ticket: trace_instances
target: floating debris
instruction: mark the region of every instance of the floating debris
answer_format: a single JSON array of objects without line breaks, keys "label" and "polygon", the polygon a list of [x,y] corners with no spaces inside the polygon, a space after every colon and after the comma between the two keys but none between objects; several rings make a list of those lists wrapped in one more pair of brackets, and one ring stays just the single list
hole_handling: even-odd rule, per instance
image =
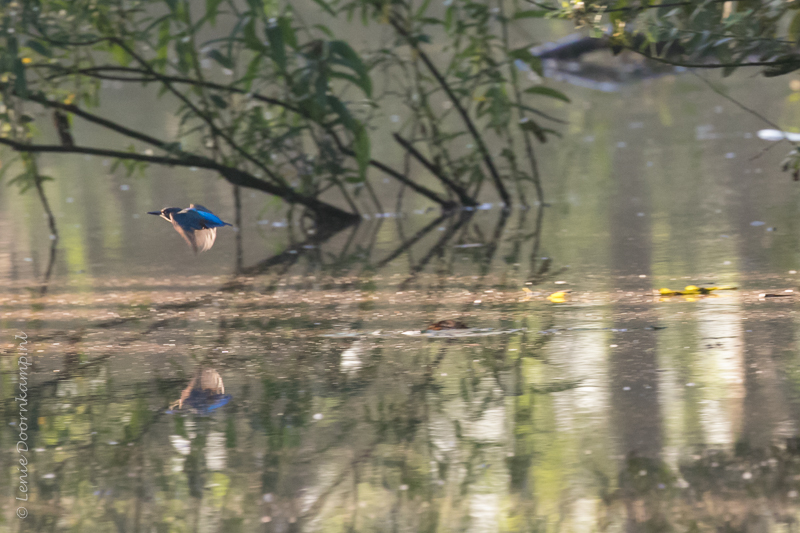
[{"label": "floating debris", "polygon": [[546,298],[553,303],[563,303],[569,300],[570,296],[571,290],[565,290],[559,291],[551,294]]},{"label": "floating debris", "polygon": [[793,296],[793,289],[787,289],[783,293],[779,294],[773,293],[760,293],[758,296],[759,299],[789,297]]},{"label": "floating debris", "polygon": [[468,329],[468,326],[464,323],[460,321],[454,320],[443,320],[432,324],[427,327],[426,330],[431,330],[436,331],[450,329]]},{"label": "floating debris", "polygon": [[700,287],[693,285],[687,285],[683,291],[675,291],[668,288],[662,288],[657,291],[660,296],[697,295],[706,295],[710,294],[714,291],[725,290],[736,290],[738,287],[731,286],[709,287]]}]

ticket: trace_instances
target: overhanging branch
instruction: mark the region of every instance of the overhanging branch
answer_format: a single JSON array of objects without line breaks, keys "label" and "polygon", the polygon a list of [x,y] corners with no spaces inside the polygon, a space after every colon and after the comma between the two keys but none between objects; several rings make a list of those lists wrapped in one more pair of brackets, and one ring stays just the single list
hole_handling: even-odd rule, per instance
[{"label": "overhanging branch", "polygon": [[[255,100],[280,107],[297,114],[309,120],[314,120],[299,108],[284,101],[262,95],[256,92],[248,92],[236,87],[217,84],[212,82],[174,76],[149,76],[147,70],[125,67],[113,67],[105,66],[74,70],[70,70],[57,65],[37,64],[36,67],[52,68],[62,70],[66,74],[77,74],[104,79],[112,79],[129,82],[150,82],[167,81],[173,83],[195,85],[226,92],[247,95]],[[401,173],[379,161],[371,159],[369,165],[392,177],[447,209],[453,208],[456,204],[440,197],[429,189],[414,182]],[[334,130],[330,127],[317,122],[331,137],[341,152],[350,157],[355,157],[355,152],[346,147]],[[114,77],[103,74],[103,72],[123,72],[139,74],[148,76],[136,78],[122,76]],[[465,205],[476,205],[476,201],[467,195],[461,202]]]},{"label": "overhanging branch", "polygon": [[10,139],[0,137],[0,144],[8,146],[19,152],[82,154],[117,158],[170,166],[205,168],[219,173],[229,182],[233,184],[262,191],[282,198],[288,202],[303,205],[316,213],[336,218],[351,223],[361,219],[356,215],[347,212],[314,198],[298,194],[292,189],[278,186],[257,178],[246,172],[234,167],[225,166],[207,158],[193,155],[183,158],[150,155],[99,148],[76,146],[48,145],[27,144]]}]

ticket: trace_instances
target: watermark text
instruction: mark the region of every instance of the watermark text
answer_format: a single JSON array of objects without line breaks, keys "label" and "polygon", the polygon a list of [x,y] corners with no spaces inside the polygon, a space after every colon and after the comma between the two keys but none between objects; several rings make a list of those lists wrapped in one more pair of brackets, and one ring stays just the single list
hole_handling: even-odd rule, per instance
[{"label": "watermark text", "polygon": [[[27,454],[29,450],[28,443],[28,388],[29,366],[33,363],[28,359],[27,336],[24,332],[19,335],[15,335],[16,339],[20,340],[18,349],[19,355],[17,362],[19,370],[18,393],[14,398],[19,407],[18,439],[16,443],[16,450],[19,455],[18,463],[19,477],[16,500],[27,502],[29,497],[28,476],[28,458]],[[28,514],[26,507],[20,505],[16,510],[17,516],[21,519],[27,518]]]}]

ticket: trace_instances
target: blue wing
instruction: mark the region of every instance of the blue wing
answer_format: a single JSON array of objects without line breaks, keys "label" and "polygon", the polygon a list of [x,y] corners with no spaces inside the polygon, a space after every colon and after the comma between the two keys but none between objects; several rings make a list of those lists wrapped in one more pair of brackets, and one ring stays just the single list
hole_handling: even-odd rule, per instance
[{"label": "blue wing", "polygon": [[174,228],[192,248],[196,252],[201,252],[209,250],[214,244],[216,236],[216,226],[213,226],[201,216],[197,211],[187,209],[177,213],[173,213],[171,216],[172,223]]},{"label": "blue wing", "polygon": [[183,211],[195,213],[206,222],[207,227],[213,228],[214,227],[221,227],[230,224],[223,221],[209,210],[203,206],[198,204],[191,204],[190,207]]}]

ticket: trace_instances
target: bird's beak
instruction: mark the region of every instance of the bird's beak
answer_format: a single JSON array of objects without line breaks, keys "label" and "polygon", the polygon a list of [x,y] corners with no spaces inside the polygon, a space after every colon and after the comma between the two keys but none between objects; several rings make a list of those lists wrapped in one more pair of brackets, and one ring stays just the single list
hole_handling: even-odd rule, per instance
[{"label": "bird's beak", "polygon": [[155,215],[160,216],[161,214],[161,212],[159,211],[155,211],[151,212],[147,212],[147,214]]}]

